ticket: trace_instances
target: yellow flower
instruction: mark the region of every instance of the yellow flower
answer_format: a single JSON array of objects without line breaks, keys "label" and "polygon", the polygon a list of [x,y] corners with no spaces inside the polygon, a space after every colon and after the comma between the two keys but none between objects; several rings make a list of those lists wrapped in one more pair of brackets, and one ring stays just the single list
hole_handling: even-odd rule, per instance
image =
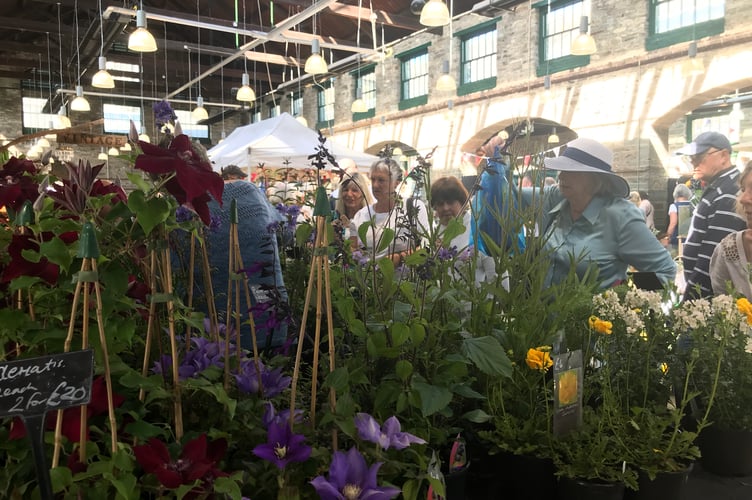
[{"label": "yellow flower", "polygon": [[589,319],[589,324],[591,329],[595,330],[596,332],[609,335],[612,334],[612,329],[613,327],[612,322],[599,319],[599,318],[593,315]]},{"label": "yellow flower", "polygon": [[739,311],[747,317],[747,323],[752,326],[752,303],[750,303],[748,299],[744,298],[739,298],[736,303]]},{"label": "yellow flower", "polygon": [[531,348],[527,351],[526,362],[530,369],[546,372],[553,364],[550,354],[546,348],[546,346],[535,348]]},{"label": "yellow flower", "polygon": [[664,362],[659,365],[659,367],[662,373],[665,374],[667,373],[669,368],[668,364]]}]

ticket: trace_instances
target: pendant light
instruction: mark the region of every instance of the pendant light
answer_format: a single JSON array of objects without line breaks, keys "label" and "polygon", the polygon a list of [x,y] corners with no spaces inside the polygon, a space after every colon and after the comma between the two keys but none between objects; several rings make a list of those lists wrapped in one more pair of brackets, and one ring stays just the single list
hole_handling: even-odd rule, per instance
[{"label": "pendant light", "polygon": [[102,12],[101,0],[98,0],[98,6],[100,18],[100,54],[98,60],[98,66],[99,70],[92,78],[92,86],[99,88],[106,88],[110,89],[115,87],[114,80],[109,72],[108,72],[106,67],[107,61],[104,55],[104,37],[103,39],[104,22]]},{"label": "pendant light", "polygon": [[307,59],[305,63],[304,70],[306,73],[314,75],[320,74],[324,74],[328,72],[328,66],[325,60],[320,53],[320,43],[318,38],[313,38],[311,46],[311,54]]},{"label": "pendant light", "polygon": [[421,25],[431,27],[443,26],[449,23],[450,17],[447,5],[441,0],[429,0],[425,5],[421,11],[420,19],[419,21]]},{"label": "pendant light", "polygon": [[119,156],[119,149],[113,146],[107,151],[107,155],[110,156]]},{"label": "pendant light", "polygon": [[100,152],[97,157],[98,160],[105,160],[105,162],[108,158],[107,152],[106,154],[103,147],[100,150]]},{"label": "pendant light", "polygon": [[550,144],[557,144],[561,141],[559,137],[556,130],[556,126],[552,128],[552,132],[548,137],[547,142]]},{"label": "pendant light", "polygon": [[80,85],[76,85],[76,96],[71,102],[71,110],[76,111],[86,112],[90,111],[90,105],[88,101],[83,94],[83,87]]},{"label": "pendant light", "polygon": [[152,34],[147,29],[146,13],[143,9],[143,2],[141,2],[141,7],[136,13],[136,30],[129,36],[128,43],[128,49],[135,52],[155,52],[157,49],[156,41]]},{"label": "pendant light", "polygon": [[80,80],[81,75],[79,43],[79,27],[77,6],[78,2],[77,0],[74,3],[75,26],[76,38],[75,42],[76,46],[77,68],[77,75],[76,96],[71,103],[71,110],[76,111],[86,112],[90,111],[90,105],[88,101],[84,96]]},{"label": "pendant light", "polygon": [[236,100],[244,102],[254,102],[256,98],[255,91],[250,87],[249,82],[249,74],[246,72],[242,74],[242,85],[238,90],[236,96]]},{"label": "pendant light", "polygon": [[442,66],[442,74],[437,81],[436,88],[439,91],[445,91],[450,92],[456,90],[457,87],[455,79],[450,75],[449,62],[448,60],[444,60]]},{"label": "pendant light", "polygon": [[199,95],[196,100],[196,107],[193,109],[192,114],[193,119],[197,122],[208,119],[208,112],[204,107],[204,103],[203,99],[201,95]]},{"label": "pendant light", "polygon": [[362,97],[362,90],[359,86],[356,90],[356,98],[351,105],[351,113],[363,113],[368,111],[367,105]]},{"label": "pendant light", "polygon": [[121,152],[131,152],[132,150],[132,148],[129,142],[126,142],[124,145],[119,148]]},{"label": "pendant light", "polygon": [[570,52],[573,55],[593,55],[597,50],[595,40],[588,32],[589,23],[588,16],[581,16],[580,25],[580,33],[573,41],[571,45]]}]

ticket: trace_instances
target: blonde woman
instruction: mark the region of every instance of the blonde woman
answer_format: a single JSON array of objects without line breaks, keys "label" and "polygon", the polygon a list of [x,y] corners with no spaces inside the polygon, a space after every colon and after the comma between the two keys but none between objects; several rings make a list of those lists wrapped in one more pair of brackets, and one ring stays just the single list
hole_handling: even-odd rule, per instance
[{"label": "blonde woman", "polygon": [[335,226],[341,228],[340,234],[345,238],[349,238],[350,221],[354,218],[356,213],[363,208],[373,203],[373,196],[371,192],[371,183],[367,176],[358,172],[354,172],[344,176],[338,187],[338,196],[335,205]]},{"label": "blonde woman", "polygon": [[715,248],[711,257],[709,270],[713,294],[718,295],[727,293],[727,287],[729,283],[733,286],[734,290],[745,296],[748,300],[752,300],[752,287],[750,283],[751,275],[750,261],[752,256],[752,160],[746,164],[739,178],[740,191],[737,196],[736,210],[746,221],[747,228],[730,234],[723,238]]}]

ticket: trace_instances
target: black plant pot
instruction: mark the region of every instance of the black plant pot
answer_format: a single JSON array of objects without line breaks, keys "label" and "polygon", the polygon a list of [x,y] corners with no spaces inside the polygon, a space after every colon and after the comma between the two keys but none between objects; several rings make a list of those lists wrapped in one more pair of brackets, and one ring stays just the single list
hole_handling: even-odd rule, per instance
[{"label": "black plant pot", "polygon": [[659,472],[652,481],[645,472],[640,471],[638,478],[638,491],[627,490],[624,496],[625,500],[682,500],[685,488],[688,482],[689,476],[693,468],[693,464],[690,464],[687,468],[681,471],[673,472]]},{"label": "black plant pot", "polygon": [[740,430],[724,429],[713,425],[703,430],[699,438],[699,446],[701,453],[701,463],[704,470],[717,475],[729,477],[752,475],[752,432]]},{"label": "black plant pot", "polygon": [[469,462],[466,467],[461,470],[445,475],[446,500],[465,500],[466,496],[466,486],[468,475],[470,468]]},{"label": "black plant pot", "polygon": [[607,483],[561,477],[558,484],[557,499],[560,500],[622,500],[624,495],[625,488],[623,483]]},{"label": "black plant pot", "polygon": [[514,495],[504,498],[513,498],[517,500],[549,500],[556,497],[557,483],[554,465],[552,460],[523,455],[513,455],[511,472],[513,473],[513,478],[510,485]]}]

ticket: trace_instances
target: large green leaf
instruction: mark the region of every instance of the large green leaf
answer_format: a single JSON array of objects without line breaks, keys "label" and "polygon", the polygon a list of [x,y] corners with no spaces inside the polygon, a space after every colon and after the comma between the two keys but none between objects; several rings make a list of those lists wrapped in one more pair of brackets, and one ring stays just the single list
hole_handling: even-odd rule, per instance
[{"label": "large green leaf", "polygon": [[147,235],[158,225],[166,221],[171,213],[170,205],[165,199],[156,197],[147,200],[143,191],[134,191],[129,195],[128,202],[128,206],[136,215],[137,221]]},{"label": "large green leaf", "polygon": [[71,250],[59,237],[53,237],[51,240],[43,242],[40,247],[40,253],[46,257],[51,262],[58,265],[63,269],[67,271],[73,259],[72,257]]},{"label": "large green leaf", "polygon": [[494,337],[488,336],[463,339],[462,348],[462,352],[472,361],[474,365],[484,373],[490,375],[510,377],[512,373],[512,364],[500,343]]},{"label": "large green leaf", "polygon": [[431,385],[427,383],[415,381],[412,385],[413,389],[420,395],[421,408],[424,418],[442,410],[449,405],[453,396],[452,392],[448,388]]}]

